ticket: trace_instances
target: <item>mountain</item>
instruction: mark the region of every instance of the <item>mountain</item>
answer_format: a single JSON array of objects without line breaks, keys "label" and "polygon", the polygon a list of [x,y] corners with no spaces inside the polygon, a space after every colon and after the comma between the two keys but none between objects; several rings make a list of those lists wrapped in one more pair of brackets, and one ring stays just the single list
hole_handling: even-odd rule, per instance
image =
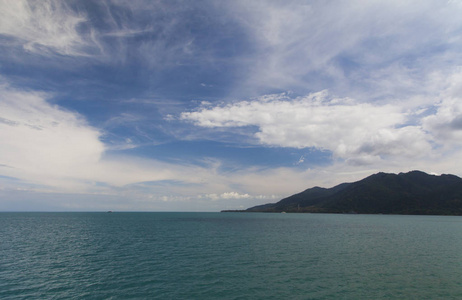
[{"label": "mountain", "polygon": [[430,175],[420,171],[412,171],[407,173],[394,174],[386,173],[377,173],[354,183],[344,183],[331,188],[315,187],[283,199],[278,202],[248,208],[245,212],[301,212],[324,213],[350,213],[373,214],[420,214],[443,215],[462,215],[462,179],[454,175]]}]

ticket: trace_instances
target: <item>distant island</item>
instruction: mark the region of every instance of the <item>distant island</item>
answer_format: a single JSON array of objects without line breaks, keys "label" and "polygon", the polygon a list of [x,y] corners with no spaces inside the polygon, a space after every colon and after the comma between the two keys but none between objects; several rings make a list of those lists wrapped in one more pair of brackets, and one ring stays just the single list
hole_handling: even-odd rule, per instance
[{"label": "distant island", "polygon": [[412,171],[407,173],[392,174],[383,172],[375,174],[356,182],[350,183],[343,183],[331,188],[314,187],[283,199],[276,203],[271,203],[252,207],[245,210],[225,210],[221,212],[261,212],[314,213],[347,213],[370,214],[400,214],[423,215],[462,215],[462,180],[459,176],[445,174],[440,176],[432,175],[419,171]]}]

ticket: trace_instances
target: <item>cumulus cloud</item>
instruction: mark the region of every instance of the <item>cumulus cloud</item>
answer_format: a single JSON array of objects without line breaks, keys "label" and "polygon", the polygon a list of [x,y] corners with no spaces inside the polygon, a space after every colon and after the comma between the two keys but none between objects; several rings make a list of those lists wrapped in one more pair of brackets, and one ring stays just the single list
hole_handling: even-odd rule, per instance
[{"label": "cumulus cloud", "polygon": [[462,111],[461,98],[457,99],[445,99],[436,105],[437,109],[436,114],[428,116],[423,119],[423,127],[427,130],[433,132],[437,141],[444,145],[448,146],[462,143]]},{"label": "cumulus cloud", "polygon": [[358,103],[351,99],[331,98],[326,90],[303,97],[291,99],[285,94],[262,97],[251,101],[243,101],[223,106],[207,107],[191,112],[181,113],[181,119],[193,122],[197,126],[213,128],[222,127],[233,127],[256,126],[258,129],[254,136],[263,145],[283,147],[306,148],[312,147],[331,151],[337,157],[345,159],[354,158],[358,156],[369,156],[378,158],[389,155],[414,156],[429,152],[431,148],[424,131],[418,126],[405,126],[406,115],[398,106],[386,105],[379,106],[366,103]]},{"label": "cumulus cloud", "polygon": [[462,99],[461,95],[462,89],[462,70],[459,69],[459,72],[452,73],[446,80],[446,88],[442,91],[440,99],[434,106],[436,112],[425,117],[422,119],[423,128],[428,131],[433,133],[436,142],[442,145],[446,149],[456,146],[460,146],[462,142]]},{"label": "cumulus cloud", "polygon": [[197,198],[202,199],[202,198],[214,200],[214,201],[219,200],[226,200],[237,199],[235,200],[248,199],[269,200],[273,200],[278,198],[277,196],[273,195],[251,195],[247,193],[242,194],[237,192],[223,192],[225,193],[217,194],[215,194],[217,193],[201,195],[197,196]]},{"label": "cumulus cloud", "polygon": [[99,161],[104,151],[104,146],[99,140],[101,133],[87,124],[84,119],[74,113],[63,110],[56,106],[50,105],[45,99],[46,95],[35,92],[22,92],[3,86],[0,89],[0,138],[2,142],[0,149],[0,161],[11,166],[5,173],[9,176],[31,179],[43,177],[40,181],[46,181],[48,176],[68,176],[78,169],[82,165],[92,165]]},{"label": "cumulus cloud", "polygon": [[248,199],[252,197],[248,194],[240,194],[236,192],[225,192],[227,193],[217,194],[207,194],[203,196],[199,196],[200,198],[204,197],[212,200],[225,199]]},{"label": "cumulus cloud", "polygon": [[[166,207],[163,203],[167,201],[181,208],[209,210],[244,208],[264,202],[272,202],[314,185],[329,186],[345,181],[357,180],[376,171],[406,171],[417,166],[426,166],[423,158],[419,164],[402,156],[392,161],[379,159],[377,155],[394,155],[406,151],[413,152],[412,147],[427,147],[423,139],[423,145],[412,146],[416,141],[422,142],[418,126],[395,127],[406,119],[394,107],[389,107],[383,112],[370,105],[359,106],[359,113],[353,110],[358,105],[354,100],[331,98],[324,92],[288,101],[286,95],[274,95],[222,107],[207,106],[214,118],[202,119],[201,110],[183,114],[181,118],[211,127],[224,126],[257,126],[262,129],[267,127],[271,129],[267,135],[255,135],[263,144],[296,147],[331,147],[336,154],[350,161],[350,164],[335,163],[329,166],[305,170],[296,170],[289,168],[267,168],[261,169],[250,166],[230,172],[220,172],[220,161],[211,161],[201,167],[185,164],[169,164],[152,159],[138,158],[122,155],[107,155],[106,146],[100,140],[102,132],[88,124],[82,116],[49,103],[45,93],[19,91],[4,85],[0,89],[0,138],[2,142],[0,149],[0,175],[12,180],[3,180],[1,188],[8,194],[18,194],[17,188],[51,192],[96,193],[118,202],[124,210]],[[349,132],[363,132],[354,126],[361,126],[361,110],[366,115],[370,113],[380,126],[371,124],[372,129],[357,137]],[[448,171],[449,164],[442,159],[431,171],[442,173]],[[173,183],[149,186],[142,182],[167,182]],[[290,139],[285,136],[284,130],[295,131]],[[345,143],[344,153],[337,149],[339,142]],[[330,139],[315,133],[317,128],[325,133]],[[363,167],[365,163],[374,163],[369,170]],[[75,202],[66,204],[78,208],[79,204]],[[393,121],[381,120],[387,116],[391,116]],[[233,114],[219,114],[231,109]],[[278,131],[270,127],[280,127]],[[131,199],[127,203],[122,199]]]},{"label": "cumulus cloud", "polygon": [[[49,102],[47,94],[30,91],[20,91],[5,84],[0,87],[0,140],[2,141],[0,149],[0,175],[3,179],[0,188],[10,190],[22,189],[45,192],[94,193],[131,198],[161,199],[189,201],[193,195],[199,195],[206,189],[210,194],[201,199],[250,200],[266,199],[266,193],[279,194],[284,188],[300,181],[294,180],[296,176],[286,176],[287,180],[277,180],[280,184],[269,188],[265,187],[266,183],[259,181],[258,170],[249,169],[235,174],[223,174],[219,172],[221,162],[212,160],[208,162],[204,161],[202,166],[191,165],[180,161],[175,164],[162,162],[155,159],[139,158],[125,155],[107,154],[108,147],[101,140],[103,132],[92,126],[78,113],[66,110]],[[242,176],[249,173],[256,175],[249,179],[243,184]],[[164,183],[169,181],[173,184],[145,185],[142,182],[155,182]],[[229,192],[231,186],[240,186],[240,189]],[[149,198],[155,192],[155,198]],[[245,190],[257,192],[252,194]]]},{"label": "cumulus cloud", "polygon": [[[2,143],[0,150],[0,175],[16,178],[30,183],[47,186],[53,189],[78,191],[79,187],[82,191],[105,185],[121,186],[136,182],[154,180],[161,180],[175,178],[183,178],[180,171],[181,167],[164,164],[155,160],[131,159],[127,157],[108,156],[105,152],[107,148],[100,139],[103,132],[89,125],[83,117],[77,113],[65,110],[48,102],[46,93],[20,91],[4,85],[0,87],[0,139]],[[183,171],[187,174],[191,175],[193,169],[185,167]],[[200,170],[194,170],[199,174]]]}]

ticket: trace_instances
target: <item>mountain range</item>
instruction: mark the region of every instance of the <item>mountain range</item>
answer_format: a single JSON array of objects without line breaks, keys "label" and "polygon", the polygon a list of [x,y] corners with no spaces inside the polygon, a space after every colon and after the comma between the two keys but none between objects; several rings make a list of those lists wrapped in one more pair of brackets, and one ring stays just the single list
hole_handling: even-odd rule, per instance
[{"label": "mountain range", "polygon": [[333,213],[386,214],[455,215],[462,215],[462,179],[454,175],[445,174],[438,176],[429,174],[419,171],[413,171],[406,173],[392,174],[383,172],[375,174],[356,182],[340,184],[331,188],[314,187],[283,199],[276,203],[270,203],[249,208],[241,212],[278,212]]}]

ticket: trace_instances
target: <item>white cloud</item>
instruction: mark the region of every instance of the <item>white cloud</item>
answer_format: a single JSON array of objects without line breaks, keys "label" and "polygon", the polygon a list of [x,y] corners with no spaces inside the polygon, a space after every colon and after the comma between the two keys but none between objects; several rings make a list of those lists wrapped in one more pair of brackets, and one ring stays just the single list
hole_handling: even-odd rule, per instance
[{"label": "white cloud", "polygon": [[218,194],[207,194],[203,196],[199,196],[202,197],[204,197],[212,200],[225,199],[246,199],[253,198],[248,194],[240,194],[236,192],[224,192],[226,193]]},{"label": "white cloud", "polygon": [[295,164],[298,165],[302,164],[305,160],[305,156],[304,158],[303,154]]},{"label": "white cloud", "polygon": [[14,0],[2,0],[0,3],[0,34],[15,38],[21,43],[25,50],[45,54],[51,52],[66,55],[87,55],[88,48],[91,44],[83,36],[79,31],[79,26],[87,21],[85,16],[77,13],[68,7],[67,3],[63,1],[44,0],[40,1]]},{"label": "white cloud", "polygon": [[63,110],[46,102],[44,94],[33,92],[22,92],[3,86],[0,89],[0,140],[2,140],[2,147],[0,147],[0,161],[12,167],[5,171],[6,175],[41,182],[46,182],[52,178],[67,177],[79,170],[81,166],[87,166],[95,164],[99,161],[104,151],[104,146],[99,140],[100,132],[90,126],[77,114]]},{"label": "white cloud", "polygon": [[[192,201],[193,195],[200,195],[205,190],[218,199],[255,200],[267,199],[267,195],[278,194],[283,190],[299,181],[293,176],[286,176],[287,180],[278,180],[279,184],[268,189],[263,181],[259,181],[258,170],[249,169],[241,172],[223,174],[218,171],[221,165],[219,161],[205,161],[203,167],[188,164],[180,160],[177,164],[166,163],[154,159],[138,158],[125,155],[106,154],[107,146],[100,141],[102,131],[89,125],[83,117],[74,112],[64,110],[58,106],[48,103],[46,94],[34,92],[25,92],[3,85],[0,89],[0,174],[3,178],[0,187],[9,191],[21,189],[38,192],[57,193],[97,194],[111,197],[133,199],[170,200]],[[143,185],[142,182],[163,182],[172,180],[173,184]],[[256,175],[243,183],[242,176],[249,173]],[[251,194],[245,190],[259,192]],[[213,196],[203,198],[211,200]],[[231,186],[240,187],[232,190]],[[149,198],[153,193],[155,197]]]},{"label": "white cloud", "polygon": [[[124,65],[128,62],[133,63],[134,58],[139,58],[144,67],[159,70],[165,68],[173,68],[187,60],[194,59],[196,63],[199,58],[191,56],[198,46],[194,44],[194,38],[189,29],[190,7],[197,5],[193,3],[171,7],[169,2],[159,1],[94,1],[89,5],[81,1],[42,0],[38,1],[24,0],[0,0],[0,37],[5,37],[2,41],[4,47],[9,47],[14,55],[8,56],[10,60],[17,56],[17,62],[22,61],[23,53],[17,50],[21,47],[27,52],[62,59],[64,55],[76,59],[91,58],[93,63],[115,64],[119,67]],[[78,67],[80,65],[72,63],[68,59],[66,66]]]},{"label": "white cloud", "polygon": [[427,116],[422,119],[423,128],[428,131],[433,133],[435,140],[447,150],[453,147],[462,145],[462,74],[462,70],[459,68],[458,72],[454,72],[439,85],[443,87],[441,92],[440,99],[435,105],[436,111],[435,113]]},{"label": "white cloud", "polygon": [[444,1],[294,1],[287,2],[269,1],[232,1],[229,9],[255,42],[255,55],[249,61],[250,65],[242,75],[244,80],[237,90],[266,92],[271,89],[313,91],[327,88],[337,94],[347,94],[361,101],[386,98],[391,98],[396,95],[403,95],[423,90],[433,92],[429,79],[434,71],[442,72],[444,76],[451,72],[452,67],[462,63],[459,53],[461,44],[460,33],[462,7],[459,3]]},{"label": "white cloud", "polygon": [[243,193],[233,192],[223,192],[225,193],[217,194],[215,194],[217,193],[201,195],[197,196],[197,198],[202,199],[202,198],[214,200],[214,201],[221,200],[231,200],[233,199],[238,200],[247,199],[268,200],[272,200],[280,198],[278,197],[280,196],[270,195],[251,195],[247,193],[241,194]]},{"label": "white cloud", "polygon": [[423,119],[423,128],[434,133],[436,140],[447,147],[454,145],[462,145],[462,107],[461,98],[453,98],[451,99],[445,99],[438,104],[436,114],[428,116]]},{"label": "white cloud", "polygon": [[[255,125],[263,128],[275,126],[283,129],[267,136],[259,136],[262,142],[301,146],[317,144],[336,149],[341,135],[346,134],[342,142],[346,143],[344,155],[350,163],[333,162],[333,165],[300,171],[288,168],[269,168],[259,169],[251,166],[228,172],[220,172],[220,161],[211,161],[203,167],[184,164],[170,164],[151,159],[130,157],[125,155],[108,156],[105,145],[100,141],[101,131],[91,126],[79,115],[48,103],[45,94],[19,91],[4,85],[0,89],[0,175],[10,177],[2,179],[0,187],[2,193],[19,199],[25,195],[55,209],[99,209],[103,208],[127,210],[212,210],[244,208],[259,204],[277,201],[282,198],[315,185],[329,187],[341,182],[357,180],[378,171],[394,172],[421,169],[439,173],[457,173],[457,166],[442,157],[428,163],[425,156],[419,159],[412,147],[427,147],[416,142],[422,142],[418,127],[412,126],[396,128],[394,123],[399,123],[406,119],[394,107],[388,107],[380,113],[378,107],[357,104],[353,100],[329,98],[324,92],[289,101],[283,96],[269,96],[251,101],[223,107],[208,107],[214,117],[210,120],[198,118],[204,116],[199,112],[184,114],[183,118],[193,120],[193,116],[210,126]],[[370,113],[378,125],[370,124],[371,131],[355,128],[357,120]],[[46,193],[68,192],[67,196],[54,195],[56,200],[51,205]],[[308,121],[313,122],[315,128],[305,132],[302,125]],[[172,180],[171,184],[143,185],[142,182],[160,182]],[[396,155],[394,160],[377,159],[377,155]],[[220,117],[220,112],[232,109],[237,119],[232,119],[232,113]],[[330,130],[323,133],[335,141],[315,133],[317,128]],[[398,155],[402,151],[416,154],[412,159]],[[2,204],[4,208],[19,207],[9,200]],[[289,140],[284,134],[284,130],[295,130]],[[349,131],[364,132],[363,138],[354,136]],[[454,153],[448,158],[456,160],[460,159],[460,154]],[[38,204],[24,201],[34,209]],[[83,194],[82,202],[73,194]],[[364,167],[365,160],[371,163],[369,168]],[[381,120],[389,115],[392,121]],[[57,198],[67,199],[62,203]],[[363,153],[359,157],[355,151]]]},{"label": "white cloud", "polygon": [[[17,90],[4,86],[0,87],[0,176],[4,176],[0,189],[38,189],[55,192],[96,193],[117,197],[126,209],[152,207],[149,201],[192,203],[200,198],[203,208],[211,201],[216,205],[229,202],[238,205],[292,194],[314,185],[328,186],[345,181],[356,180],[378,171],[396,172],[417,169],[442,173],[459,173],[456,162],[461,160],[462,120],[461,47],[462,6],[457,1],[328,1],[232,1],[220,3],[215,1],[173,6],[167,1],[95,1],[92,10],[85,11],[81,2],[52,1],[0,0],[0,33],[4,49],[10,47],[8,62],[36,63],[57,61],[63,56],[75,56],[69,64],[61,64],[78,74],[74,67],[83,66],[81,56],[92,56],[117,66],[139,66],[139,79],[149,69],[160,73],[148,75],[149,81],[166,80],[160,74],[166,68],[179,68],[186,63],[188,72],[198,65],[201,73],[185,73],[185,78],[199,74],[213,75],[228,71],[233,85],[223,87],[229,94],[223,98],[239,95],[244,99],[265,94],[269,90],[293,90],[298,96],[328,88],[334,94],[351,98],[334,98],[323,92],[301,97],[270,95],[220,106],[209,95],[197,111],[183,113],[180,118],[203,128],[191,132],[175,123],[175,113],[185,105],[181,100],[176,100],[132,99],[126,102],[155,104],[175,128],[165,131],[178,132],[177,139],[213,139],[215,134],[203,135],[216,130],[234,142],[244,137],[270,147],[314,148],[332,151],[334,159],[331,165],[314,167],[311,158],[301,156],[299,161],[315,169],[269,168],[262,170],[251,166],[224,173],[218,161],[210,161],[202,167],[190,165],[178,158],[179,164],[164,163],[159,160],[108,154],[112,151],[139,146],[142,133],[113,138],[112,145],[102,137],[105,132],[115,135],[120,126],[135,127],[149,119],[152,109],[137,113],[124,112],[108,120],[102,129],[90,126],[83,116],[51,104],[45,94]],[[141,183],[171,181],[176,184],[152,187]],[[230,28],[221,40],[209,40],[209,36]],[[212,87],[211,78],[200,78],[201,87]],[[34,78],[36,72],[24,76],[18,85]],[[54,59],[44,59],[29,53],[48,55]],[[55,90],[65,97],[66,91]],[[151,85],[146,91],[157,90]],[[214,90],[221,85],[213,83]]]},{"label": "white cloud", "polygon": [[[76,113],[65,110],[46,101],[46,94],[19,91],[4,85],[0,87],[0,140],[2,141],[0,149],[0,175],[17,178],[26,182],[45,186],[55,190],[64,190],[78,192],[84,192],[94,189],[105,189],[104,185],[115,186],[121,186],[137,182],[184,178],[192,173],[201,174],[200,170],[185,166],[175,166],[161,163],[155,160],[145,160],[120,156],[109,156],[105,153],[106,147],[100,140],[102,132],[88,125],[84,118]],[[98,188],[98,183],[103,183],[103,188]]]},{"label": "white cloud", "polygon": [[386,105],[379,106],[366,103],[357,103],[351,99],[342,99],[329,97],[325,91],[298,98],[291,99],[285,95],[273,95],[250,101],[243,101],[224,106],[206,107],[193,112],[186,112],[181,115],[181,119],[191,121],[198,126],[214,128],[219,127],[234,127],[255,126],[259,128],[254,135],[261,144],[270,146],[304,148],[312,147],[333,152],[336,157],[349,159],[366,156],[381,157],[390,155],[411,156],[426,154],[431,151],[431,147],[423,130],[418,126],[403,126],[407,119],[406,115],[398,106]]}]

